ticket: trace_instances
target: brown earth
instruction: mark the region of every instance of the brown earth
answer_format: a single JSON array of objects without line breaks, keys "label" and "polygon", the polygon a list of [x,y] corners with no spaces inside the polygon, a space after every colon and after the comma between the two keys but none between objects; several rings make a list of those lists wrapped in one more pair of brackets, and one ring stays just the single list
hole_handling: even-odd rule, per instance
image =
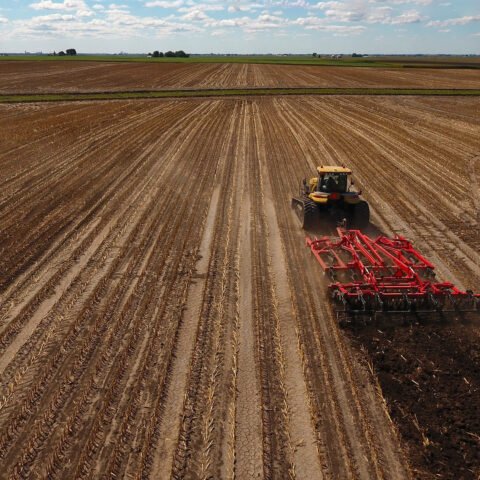
[{"label": "brown earth", "polygon": [[415,469],[415,478],[437,478],[478,479],[480,474],[480,417],[477,409],[480,404],[480,346],[478,342],[478,325],[459,325],[445,323],[445,325],[416,325],[412,327],[359,329],[352,333],[357,342],[367,348],[393,416],[397,421],[402,437],[410,444],[410,453]]},{"label": "brown earth", "polygon": [[279,97],[251,99],[132,101],[0,106],[0,453],[3,478],[251,478],[354,479],[453,478],[474,479],[478,473],[480,427],[475,409],[479,388],[478,325],[459,325],[347,333],[340,330],[327,299],[321,271],[304,246],[304,236],[289,206],[301,178],[320,162],[349,163],[373,210],[373,231],[405,234],[438,266],[438,274],[465,288],[478,288],[480,277],[478,214],[480,100],[443,98]]},{"label": "brown earth", "polygon": [[418,68],[414,69],[384,68],[330,67],[255,64],[161,63],[126,63],[104,62],[6,61],[0,63],[0,93],[92,92],[99,91],[123,91],[173,89],[271,87],[392,87],[415,88],[480,88],[480,70],[475,70]]}]

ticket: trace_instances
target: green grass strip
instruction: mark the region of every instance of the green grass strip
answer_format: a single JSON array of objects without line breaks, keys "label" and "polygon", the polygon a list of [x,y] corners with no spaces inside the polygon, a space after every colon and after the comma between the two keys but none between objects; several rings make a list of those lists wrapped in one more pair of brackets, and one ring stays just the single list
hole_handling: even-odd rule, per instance
[{"label": "green grass strip", "polygon": [[41,94],[11,94],[0,95],[0,103],[48,102],[65,101],[110,100],[153,99],[158,98],[218,97],[241,96],[301,95],[406,95],[429,96],[480,96],[480,89],[428,89],[412,88],[408,89],[390,88],[250,88],[246,89],[218,89],[184,90],[138,91],[110,92],[49,93]]}]

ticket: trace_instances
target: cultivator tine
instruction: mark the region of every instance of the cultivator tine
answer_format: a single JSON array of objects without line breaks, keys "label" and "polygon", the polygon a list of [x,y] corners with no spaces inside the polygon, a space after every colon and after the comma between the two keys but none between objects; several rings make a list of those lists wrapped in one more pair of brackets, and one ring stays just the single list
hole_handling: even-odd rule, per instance
[{"label": "cultivator tine", "polygon": [[[462,300],[464,299],[458,299],[458,300],[450,293],[452,292],[448,292],[446,296],[447,303],[451,310],[455,311],[456,312],[461,312],[462,310]],[[445,310],[445,306],[444,304],[444,308]]]},{"label": "cultivator tine", "polygon": [[442,309],[436,297],[430,292],[429,294],[428,292],[428,303],[430,307],[431,308],[436,311],[441,311]]},{"label": "cultivator tine", "polygon": [[405,306],[405,310],[411,312],[412,310],[412,303],[408,297],[408,295],[404,294],[403,295],[403,302]]},{"label": "cultivator tine", "polygon": [[380,311],[384,311],[385,310],[385,306],[383,301],[379,294],[377,292],[375,295],[375,301],[377,306],[376,310]]},{"label": "cultivator tine", "polygon": [[362,307],[361,310],[365,312],[367,309],[367,303],[365,299],[365,298],[362,293],[359,293],[358,298]]},{"label": "cultivator tine", "polygon": [[480,311],[480,296],[470,291],[463,292],[450,283],[435,282],[434,265],[418,252],[408,240],[399,236],[392,238],[381,236],[374,240],[357,230],[347,230],[337,228],[339,239],[332,240],[328,237],[311,239],[307,237],[307,244],[324,270],[328,273],[332,281],[329,287],[332,291],[332,298],[338,307],[337,318],[341,316],[343,323],[350,316],[353,324],[359,317],[376,319],[377,314],[401,315],[404,320],[406,315],[418,317],[422,314],[444,314],[449,312],[460,313]]},{"label": "cultivator tine", "polygon": [[467,290],[466,295],[467,293],[466,299],[468,303],[468,307],[469,311],[480,311],[480,296],[475,296],[471,290]]}]

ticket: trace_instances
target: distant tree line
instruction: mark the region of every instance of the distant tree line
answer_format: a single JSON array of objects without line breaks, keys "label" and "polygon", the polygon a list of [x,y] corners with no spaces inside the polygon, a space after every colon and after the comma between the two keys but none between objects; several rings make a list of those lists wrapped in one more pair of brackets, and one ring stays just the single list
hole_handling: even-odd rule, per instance
[{"label": "distant tree line", "polygon": [[64,56],[68,55],[69,56],[73,56],[77,55],[76,49],[66,49],[66,51],[59,51],[58,54],[54,51],[53,54],[53,56]]},{"label": "distant tree line", "polygon": [[[352,53],[351,57],[354,58],[360,58],[364,57],[364,54]],[[342,54],[339,54],[335,55],[331,55],[332,58],[342,58],[343,56]],[[315,57],[321,58],[321,55],[316,53],[313,53],[312,56]]]},{"label": "distant tree line", "polygon": [[188,58],[189,54],[186,53],[182,50],[181,50],[173,52],[174,51],[168,51],[164,53],[159,51],[154,51],[153,53],[149,53],[148,55],[155,58],[165,57],[174,58]]}]

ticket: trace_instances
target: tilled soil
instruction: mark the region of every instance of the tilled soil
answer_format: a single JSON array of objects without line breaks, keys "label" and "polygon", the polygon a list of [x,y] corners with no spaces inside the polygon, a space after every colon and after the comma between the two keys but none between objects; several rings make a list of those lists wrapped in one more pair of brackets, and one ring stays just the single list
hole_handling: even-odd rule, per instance
[{"label": "tilled soil", "polygon": [[480,84],[480,70],[417,68],[413,69],[389,68],[338,67],[258,64],[162,63],[139,63],[40,61],[5,61],[0,63],[0,93],[92,92],[173,89],[236,88],[259,87],[381,87],[424,88],[478,88]]},{"label": "tilled soil", "polygon": [[[432,326],[380,334],[366,330],[353,343],[365,343],[367,350],[352,348],[350,337],[338,327],[327,297],[322,273],[304,245],[304,234],[290,208],[290,197],[318,163],[349,163],[372,208],[372,232],[402,233],[438,265],[438,274],[468,289],[479,285],[477,198],[464,190],[478,179],[480,103],[477,99],[355,98],[280,98],[91,102],[79,104],[7,105],[0,106],[0,456],[4,478],[299,478],[312,479],[433,478],[444,462],[459,466],[456,439],[465,458],[464,479],[475,471],[478,425],[466,405],[478,399],[478,327],[474,325],[455,343],[457,329],[446,335]],[[460,384],[458,372],[466,362],[464,388],[436,385],[440,400],[419,397],[418,425],[425,438],[410,427],[416,411],[412,391],[385,387],[393,382],[376,359],[373,368],[385,393],[386,403],[366,360],[385,349],[385,365],[396,364],[396,349],[386,347],[390,338],[403,347],[406,369],[394,374],[407,386],[408,368],[431,368],[430,359]],[[438,440],[436,403],[442,404],[445,439]],[[428,393],[430,385],[419,372],[413,379]],[[436,348],[447,348],[448,356],[436,355]]]},{"label": "tilled soil", "polygon": [[403,439],[408,443],[416,478],[439,478],[478,479],[480,475],[480,417],[479,413],[480,397],[480,360],[479,325],[446,324],[436,325],[431,324],[380,330],[380,328],[359,329],[352,332],[352,337],[367,350],[392,416],[397,424]]}]

